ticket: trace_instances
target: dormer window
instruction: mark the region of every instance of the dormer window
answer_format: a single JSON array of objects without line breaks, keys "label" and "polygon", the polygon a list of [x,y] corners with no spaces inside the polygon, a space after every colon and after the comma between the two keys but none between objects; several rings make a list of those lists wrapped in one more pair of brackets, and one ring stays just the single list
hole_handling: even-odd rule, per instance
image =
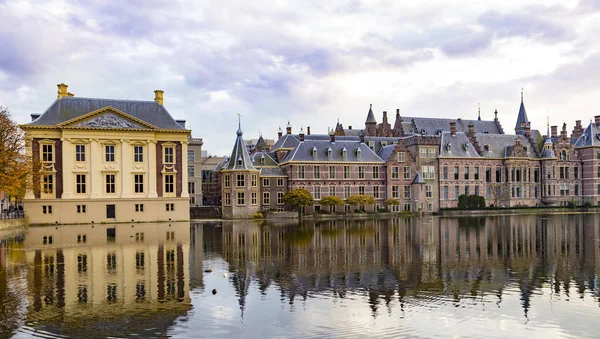
[{"label": "dormer window", "polygon": [[317,151],[316,147],[313,147],[311,153],[312,153],[312,157],[316,158],[317,156]]},{"label": "dormer window", "polygon": [[597,133],[596,135],[598,139],[599,141],[600,139],[600,133]]},{"label": "dormer window", "polygon": [[484,129],[483,134],[489,134],[489,131],[485,130]]},{"label": "dormer window", "polygon": [[361,159],[361,152],[362,152],[360,148],[357,148],[356,151],[356,155],[358,159]]},{"label": "dormer window", "polygon": [[464,146],[465,151],[469,151],[469,144],[467,143],[465,143]]},{"label": "dormer window", "polygon": [[489,151],[490,150],[490,146],[491,145],[488,144],[484,145],[484,147],[485,151]]},{"label": "dormer window", "polygon": [[261,154],[260,163],[261,165],[265,165],[265,158],[264,153],[262,156]]},{"label": "dormer window", "polygon": [[437,129],[435,134],[439,136],[442,132],[442,130],[441,129]]},{"label": "dormer window", "polygon": [[332,149],[329,147],[328,146],[326,153],[327,153],[327,157],[330,158],[332,157]]},{"label": "dormer window", "polygon": [[342,156],[343,158],[347,158],[347,151],[345,147],[342,149]]},{"label": "dormer window", "polygon": [[587,134],[583,134],[582,136],[584,143],[587,139]]},{"label": "dormer window", "polygon": [[447,143],[446,147],[449,152],[452,150],[452,145],[449,143]]},{"label": "dormer window", "polygon": [[243,162],[242,158],[240,156],[237,161],[237,165],[240,166],[242,166]]}]

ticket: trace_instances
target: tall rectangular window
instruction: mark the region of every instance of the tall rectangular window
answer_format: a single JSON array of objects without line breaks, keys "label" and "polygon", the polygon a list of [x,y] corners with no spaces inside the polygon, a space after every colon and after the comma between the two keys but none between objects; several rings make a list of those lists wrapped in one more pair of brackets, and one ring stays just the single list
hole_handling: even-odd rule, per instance
[{"label": "tall rectangular window", "polygon": [[53,145],[44,144],[43,146],[42,144],[42,161],[45,162],[53,162]]},{"label": "tall rectangular window", "polygon": [[244,192],[237,192],[237,205],[244,205],[245,203],[245,196]]},{"label": "tall rectangular window", "polygon": [[114,162],[115,160],[115,146],[113,145],[105,145],[105,161],[108,162]]},{"label": "tall rectangular window", "polygon": [[420,158],[426,158],[427,156],[427,148],[422,147],[419,149],[420,153]]},{"label": "tall rectangular window", "polygon": [[443,169],[443,179],[446,180],[448,179],[448,166],[444,166]]},{"label": "tall rectangular window", "polygon": [[52,174],[44,174],[42,177],[43,185],[42,186],[43,193],[47,194],[51,194],[53,193],[54,185],[54,179],[53,181],[54,175]]},{"label": "tall rectangular window", "polygon": [[139,163],[143,162],[143,146],[134,146],[134,162]]},{"label": "tall rectangular window", "polygon": [[299,165],[298,168],[298,179],[304,179],[305,177],[305,166],[303,165]]},{"label": "tall rectangular window", "polygon": [[405,152],[399,152],[397,153],[398,155],[398,162],[402,162],[401,163],[405,162]]},{"label": "tall rectangular window", "polygon": [[489,168],[486,168],[485,176],[485,180],[487,183],[491,183],[491,168],[487,167]]},{"label": "tall rectangular window", "polygon": [[458,180],[459,178],[459,168],[458,166],[454,166],[454,180]]},{"label": "tall rectangular window", "polygon": [[134,177],[134,192],[137,193],[143,193],[144,191],[144,176],[141,174],[135,174]]},{"label": "tall rectangular window", "polygon": [[76,177],[76,193],[81,194],[85,194],[86,192],[86,175],[84,174],[77,174]]},{"label": "tall rectangular window", "polygon": [[319,186],[315,186],[314,189],[314,199],[316,200],[320,200],[321,198],[321,187]]},{"label": "tall rectangular window", "polygon": [[165,147],[164,150],[164,163],[166,164],[170,164],[174,163],[174,148],[172,147]]},{"label": "tall rectangular window", "polygon": [[283,187],[284,185],[284,179],[282,178],[277,178],[277,186],[279,187]]},{"label": "tall rectangular window", "polygon": [[79,144],[77,145],[75,145],[75,157],[76,162],[85,162],[85,145]]},{"label": "tall rectangular window", "polygon": [[188,182],[188,192],[189,194],[193,194],[197,193],[195,191],[195,182]]},{"label": "tall rectangular window", "polygon": [[423,179],[435,179],[435,166],[429,165],[427,166],[423,166],[422,169]]},{"label": "tall rectangular window", "polygon": [[454,198],[457,199],[458,199],[460,195],[459,186],[455,186]]},{"label": "tall rectangular window", "polygon": [[411,193],[410,188],[410,186],[409,185],[405,185],[404,188],[404,193],[403,198],[406,199],[410,199],[411,196],[410,191]]},{"label": "tall rectangular window", "polygon": [[224,186],[225,188],[229,188],[231,185],[231,181],[230,174],[226,174],[224,177]]},{"label": "tall rectangular window", "polygon": [[429,148],[428,151],[429,158],[435,158],[435,148]]},{"label": "tall rectangular window", "polygon": [[469,180],[469,168],[470,167],[466,166],[464,168],[464,178],[465,180]]},{"label": "tall rectangular window", "polygon": [[359,195],[365,195],[365,186],[362,185],[358,187],[359,189]]},{"label": "tall rectangular window", "polygon": [[237,174],[236,181],[236,186],[239,187],[244,187],[245,185],[245,175],[243,174]]},{"label": "tall rectangular window", "polygon": [[263,205],[270,205],[270,192],[263,192]]},{"label": "tall rectangular window", "polygon": [[257,192],[252,192],[251,195],[251,203],[252,205],[256,205],[258,204],[257,201]]},{"label": "tall rectangular window", "polygon": [[115,192],[115,174],[106,174],[105,177],[105,183],[106,189],[105,193],[110,194],[116,193]]},{"label": "tall rectangular window", "polygon": [[320,179],[321,175],[320,177],[320,167],[318,166],[314,166],[313,169],[313,175],[314,179]]},{"label": "tall rectangular window", "polygon": [[358,169],[358,175],[359,179],[364,179],[365,177],[365,167],[363,166],[359,166]]},{"label": "tall rectangular window", "polygon": [[374,165],[372,169],[373,171],[372,178],[375,179],[379,179],[379,167],[375,166]]},{"label": "tall rectangular window", "polygon": [[426,198],[431,198],[433,197],[432,186],[433,185],[426,185]]},{"label": "tall rectangular window", "polygon": [[392,188],[392,198],[399,198],[399,187],[398,185],[394,185],[390,188]]},{"label": "tall rectangular window", "polygon": [[574,167],[573,170],[574,178],[577,179],[579,178],[579,169],[578,167]]},{"label": "tall rectangular window", "polygon": [[474,180],[479,180],[479,167],[475,167],[474,170]]},{"label": "tall rectangular window", "polygon": [[343,169],[343,178],[345,179],[349,179],[350,177],[350,166],[344,166]]},{"label": "tall rectangular window", "polygon": [[252,174],[251,177],[251,186],[253,187],[257,187],[258,177],[258,175],[256,174]]},{"label": "tall rectangular window", "polygon": [[277,192],[277,203],[278,205],[282,205],[284,204],[283,199],[284,193],[282,192]]},{"label": "tall rectangular window", "polygon": [[270,185],[270,178],[263,178],[262,183],[263,181],[263,187],[269,187]]},{"label": "tall rectangular window", "polygon": [[231,197],[230,193],[226,192],[224,196],[224,202],[225,206],[230,206],[231,204]]},{"label": "tall rectangular window", "polygon": [[379,186],[373,186],[373,197],[377,199],[378,197],[379,199]]},{"label": "tall rectangular window", "polygon": [[165,175],[165,193],[174,193],[174,175],[172,174],[169,174]]},{"label": "tall rectangular window", "polygon": [[335,196],[336,194],[335,190],[335,186],[330,186],[329,189],[329,195],[331,196]]},{"label": "tall rectangular window", "polygon": [[188,162],[194,162],[195,160],[195,151],[193,150],[188,150],[187,152]]},{"label": "tall rectangular window", "polygon": [[195,166],[193,165],[188,165],[188,177],[195,177]]},{"label": "tall rectangular window", "polygon": [[496,168],[496,173],[495,178],[496,183],[500,183],[501,181],[501,168],[499,167]]},{"label": "tall rectangular window", "polygon": [[350,197],[351,191],[351,187],[349,186],[344,186],[344,198],[346,199]]},{"label": "tall rectangular window", "polygon": [[443,189],[443,198],[444,200],[448,200],[449,198],[449,188],[448,186],[444,186]]},{"label": "tall rectangular window", "polygon": [[399,167],[397,166],[392,166],[391,169],[391,178],[394,179],[399,179]]},{"label": "tall rectangular window", "polygon": [[403,169],[403,179],[408,180],[411,178],[411,170],[409,166],[404,166]]}]

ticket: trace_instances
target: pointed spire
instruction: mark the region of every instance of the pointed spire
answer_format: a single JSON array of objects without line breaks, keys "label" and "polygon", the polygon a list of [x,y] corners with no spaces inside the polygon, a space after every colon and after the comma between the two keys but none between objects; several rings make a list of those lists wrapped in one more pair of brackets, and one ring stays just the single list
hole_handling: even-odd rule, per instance
[{"label": "pointed spire", "polygon": [[521,102],[523,102],[523,96],[524,88],[521,88]]},{"label": "pointed spire", "polygon": [[480,103],[478,103],[478,121],[481,121],[480,110]]},{"label": "pointed spire", "polygon": [[245,145],[242,137],[243,133],[241,127],[241,116],[242,115],[238,114],[238,124],[237,137],[228,163],[224,169],[229,170],[238,170],[242,169],[247,170],[253,170],[255,169],[250,158],[249,154]]},{"label": "pointed spire", "polygon": [[497,114],[498,116],[498,112],[497,109],[495,109],[494,114],[494,119],[497,120],[498,119]]},{"label": "pointed spire", "polygon": [[375,120],[374,114],[372,110],[372,104],[370,104],[370,109],[369,109],[367,118],[365,123],[376,123],[376,118]]},{"label": "pointed spire", "polygon": [[529,122],[524,105],[523,98],[523,92],[521,92],[521,101],[519,110],[516,124],[515,128],[515,132],[518,134],[519,131],[524,130],[524,129],[528,124],[529,126]]}]

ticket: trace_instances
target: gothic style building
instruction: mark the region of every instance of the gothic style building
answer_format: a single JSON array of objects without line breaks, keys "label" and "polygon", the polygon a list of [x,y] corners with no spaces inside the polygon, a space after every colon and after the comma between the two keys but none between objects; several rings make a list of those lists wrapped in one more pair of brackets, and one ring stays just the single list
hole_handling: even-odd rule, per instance
[{"label": "gothic style building", "polygon": [[[585,130],[578,119],[570,136],[564,123],[559,135],[557,126],[549,126],[545,135],[531,128],[522,97],[513,134],[506,134],[495,111],[493,120],[482,120],[480,113],[476,120],[417,117],[402,117],[398,109],[393,125],[388,122],[387,112],[383,111],[383,121],[378,124],[371,106],[363,129],[344,128],[340,121],[328,135],[310,134],[310,127],[293,135],[289,121],[284,135],[280,128],[277,142],[267,151],[263,150],[249,157],[253,159],[268,159],[269,168],[280,176],[283,186],[278,194],[297,188],[305,188],[311,192],[316,202],[307,212],[320,209],[319,201],[322,197],[332,195],[345,199],[352,195],[364,194],[373,196],[378,204],[374,207],[383,207],[385,200],[392,198],[401,202],[392,209],[428,213],[434,213],[440,209],[457,207],[460,195],[479,195],[485,198],[487,206],[509,207],[520,206],[544,206],[600,204],[600,115]],[[257,209],[274,208],[270,199],[267,204],[258,204]]]},{"label": "gothic style building", "polygon": [[89,98],[76,97],[67,91],[67,85],[59,84],[57,98],[43,114],[32,114],[32,122],[20,126],[26,133],[26,154],[41,164],[41,174],[33,178],[35,188],[27,193],[24,200],[25,212],[32,224],[57,223],[121,222],[130,221],[189,220],[188,167],[187,148],[190,131],[185,129],[185,121],[173,119],[163,105],[163,91],[157,89],[154,101],[139,101]]}]

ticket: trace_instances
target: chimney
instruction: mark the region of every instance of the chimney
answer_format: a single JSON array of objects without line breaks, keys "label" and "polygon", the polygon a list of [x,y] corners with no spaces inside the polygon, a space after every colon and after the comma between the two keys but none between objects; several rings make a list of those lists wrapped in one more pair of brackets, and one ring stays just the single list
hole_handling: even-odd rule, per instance
[{"label": "chimney", "polygon": [[563,138],[563,139],[567,138],[567,132],[566,123],[563,123],[563,126],[561,132],[561,138]]},{"label": "chimney", "polygon": [[473,138],[475,136],[475,132],[474,125],[471,121],[468,125],[468,138]]},{"label": "chimney", "polygon": [[67,85],[63,83],[59,83],[61,84],[57,84],[58,89],[57,92],[57,99],[59,99],[59,100],[63,97],[69,96],[68,95],[68,85]]},{"label": "chimney", "polygon": [[557,126],[551,126],[551,137],[553,138],[557,136]]},{"label": "chimney", "polygon": [[331,143],[335,142],[335,135],[334,131],[331,131],[330,134],[330,142],[333,142]]},{"label": "chimney", "polygon": [[597,126],[600,126],[600,115],[598,115],[593,118],[595,118],[595,122]]},{"label": "chimney", "polygon": [[383,122],[384,124],[388,122],[387,117],[387,111],[383,111]]},{"label": "chimney", "polygon": [[286,134],[288,134],[288,135],[292,133],[292,127],[289,121],[288,122],[286,129]]},{"label": "chimney", "polygon": [[352,126],[348,126],[349,130],[352,130]]},{"label": "chimney", "polygon": [[451,121],[450,124],[450,131],[452,136],[455,136],[456,134],[456,123],[455,121]]},{"label": "chimney", "polygon": [[32,113],[30,114],[31,118],[31,121],[35,121],[41,114],[37,113]]},{"label": "chimney", "polygon": [[157,104],[162,105],[163,105],[163,99],[164,91],[162,90],[155,90],[154,93],[155,93],[155,97],[154,100]]},{"label": "chimney", "polygon": [[282,131],[281,127],[279,127],[278,132],[278,138],[281,138],[282,136]]},{"label": "chimney", "polygon": [[304,132],[302,126],[299,133],[299,139],[302,143],[304,140],[304,135],[305,137]]},{"label": "chimney", "polygon": [[364,135],[364,134],[362,131],[359,136],[360,138],[360,142],[363,143],[365,142]]},{"label": "chimney", "polygon": [[400,109],[398,109],[400,108],[396,109],[396,115],[399,116],[400,114]]},{"label": "chimney", "polygon": [[581,120],[576,120],[574,129],[573,129],[572,133],[571,138],[576,139],[578,139],[582,134],[583,133],[583,129],[581,125]]},{"label": "chimney", "polygon": [[307,126],[307,135],[308,135],[312,134],[310,132],[310,126]]}]

